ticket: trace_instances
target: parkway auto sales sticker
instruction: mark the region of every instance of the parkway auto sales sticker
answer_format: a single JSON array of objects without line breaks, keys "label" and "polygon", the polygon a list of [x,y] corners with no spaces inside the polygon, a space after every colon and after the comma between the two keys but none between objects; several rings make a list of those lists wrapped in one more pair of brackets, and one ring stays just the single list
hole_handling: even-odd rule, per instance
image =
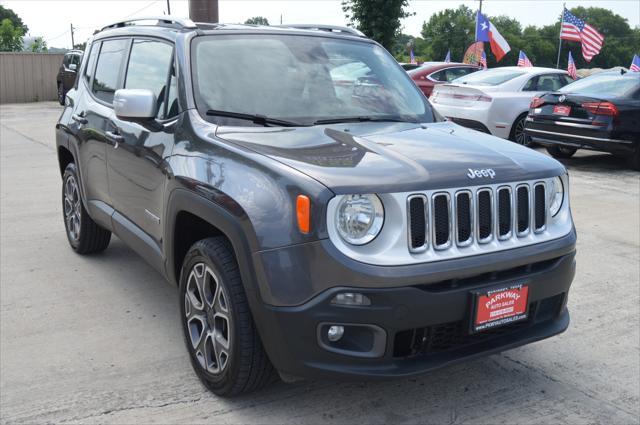
[{"label": "parkway auto sales sticker", "polygon": [[495,327],[500,326],[527,318],[528,294],[528,285],[518,284],[489,290],[486,292],[479,292],[475,294],[475,316],[472,331],[476,332]]}]

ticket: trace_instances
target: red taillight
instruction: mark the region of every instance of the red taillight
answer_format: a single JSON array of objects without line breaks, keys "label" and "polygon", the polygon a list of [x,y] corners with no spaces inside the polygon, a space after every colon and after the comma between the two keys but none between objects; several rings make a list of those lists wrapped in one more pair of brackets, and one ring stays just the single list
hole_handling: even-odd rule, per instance
[{"label": "red taillight", "polygon": [[618,110],[616,106],[610,102],[586,102],[581,105],[584,109],[595,115],[614,116],[618,116]]},{"label": "red taillight", "polygon": [[545,103],[543,99],[539,97],[534,97],[530,104],[530,108],[536,108],[540,107]]}]

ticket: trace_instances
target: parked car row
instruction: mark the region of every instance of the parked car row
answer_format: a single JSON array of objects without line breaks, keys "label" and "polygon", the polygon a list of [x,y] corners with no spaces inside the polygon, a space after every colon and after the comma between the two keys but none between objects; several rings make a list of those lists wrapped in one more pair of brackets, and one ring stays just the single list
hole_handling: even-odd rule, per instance
[{"label": "parked car row", "polygon": [[449,120],[466,127],[512,141],[525,146],[537,144],[546,146],[549,153],[557,158],[570,158],[579,148],[607,152],[626,157],[633,169],[640,169],[640,73],[605,72],[575,81],[563,70],[535,67],[503,67],[477,72],[478,68],[462,64],[438,63],[429,63],[408,72],[416,84],[429,99],[437,111]]}]

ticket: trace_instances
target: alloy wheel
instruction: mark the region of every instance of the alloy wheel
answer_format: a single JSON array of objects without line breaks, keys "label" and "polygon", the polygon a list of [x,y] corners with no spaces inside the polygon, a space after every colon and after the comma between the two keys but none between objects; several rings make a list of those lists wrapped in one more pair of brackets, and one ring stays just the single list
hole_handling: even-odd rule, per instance
[{"label": "alloy wheel", "polygon": [[224,371],[230,357],[231,335],[231,318],[228,307],[226,293],[220,279],[210,267],[201,262],[194,265],[191,270],[186,284],[185,299],[185,311],[188,339],[202,368],[212,374],[219,374]]},{"label": "alloy wheel", "polygon": [[514,132],[514,136],[515,142],[523,146],[527,146],[531,144],[531,138],[524,132],[525,126],[525,119],[523,118],[518,121],[515,128]]},{"label": "alloy wheel", "polygon": [[81,203],[77,181],[73,175],[67,177],[64,186],[64,213],[67,230],[69,237],[74,241],[78,241],[80,236],[81,222]]}]

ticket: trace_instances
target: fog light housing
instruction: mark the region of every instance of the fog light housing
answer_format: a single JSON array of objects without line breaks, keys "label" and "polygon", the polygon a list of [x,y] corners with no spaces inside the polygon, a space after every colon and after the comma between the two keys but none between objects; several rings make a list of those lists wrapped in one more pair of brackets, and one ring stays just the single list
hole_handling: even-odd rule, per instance
[{"label": "fog light housing", "polygon": [[359,293],[346,292],[338,294],[332,299],[331,304],[337,305],[358,306],[366,306],[371,305],[371,300],[366,295]]},{"label": "fog light housing", "polygon": [[344,334],[344,327],[342,326],[337,325],[333,325],[328,328],[327,335],[327,339],[331,342],[336,342],[340,340]]}]

